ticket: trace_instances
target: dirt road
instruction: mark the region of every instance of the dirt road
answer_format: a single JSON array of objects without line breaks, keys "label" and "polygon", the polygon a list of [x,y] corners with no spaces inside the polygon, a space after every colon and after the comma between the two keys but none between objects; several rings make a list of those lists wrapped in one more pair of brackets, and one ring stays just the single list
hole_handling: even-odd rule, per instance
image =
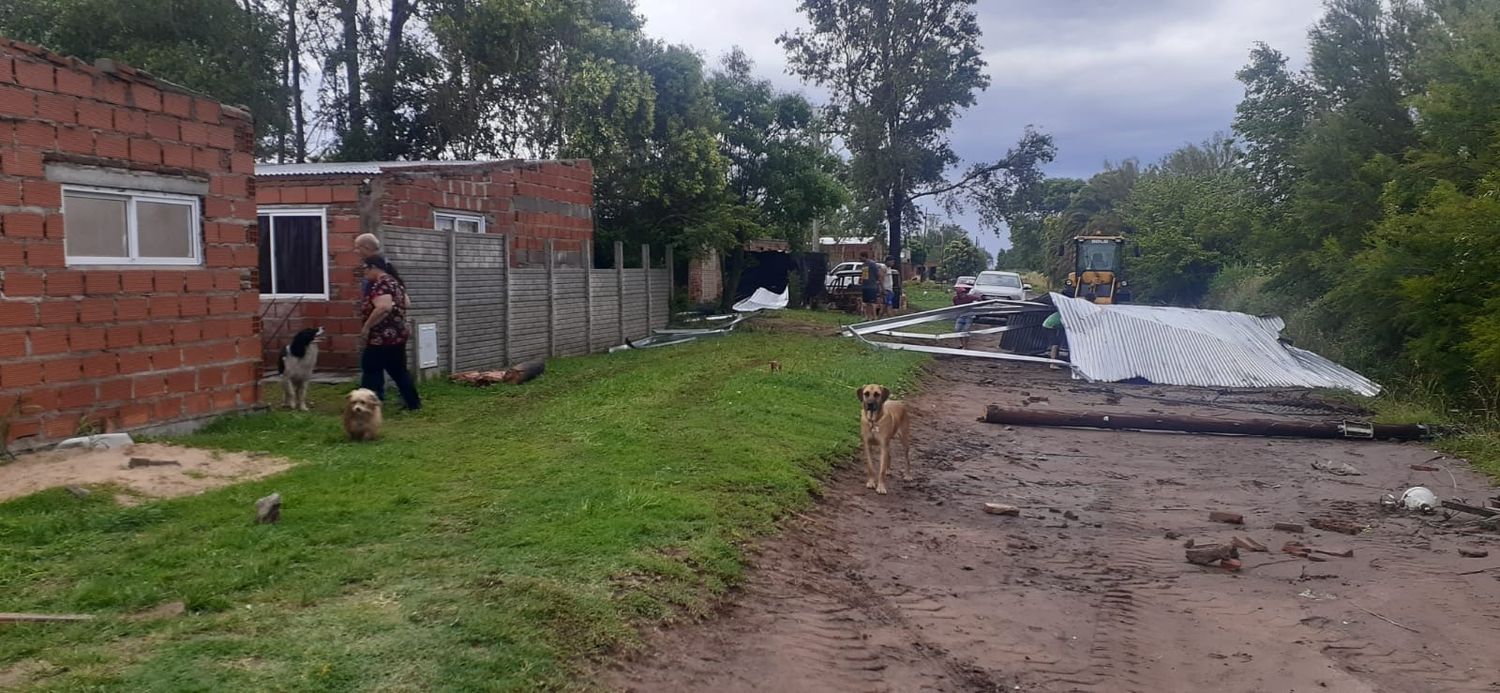
[{"label": "dirt road", "polygon": [[[656,634],[653,653],[605,675],[607,686],[634,691],[1500,691],[1500,571],[1458,574],[1500,565],[1500,541],[1493,535],[1467,535],[1430,518],[1385,514],[1376,502],[1384,492],[1411,484],[1425,484],[1444,497],[1485,498],[1490,488],[1480,477],[1418,445],[996,427],[975,421],[989,403],[1076,410],[1190,413],[1230,417],[1306,414],[1293,397],[1260,393],[1220,394],[1174,388],[1086,385],[1038,368],[952,360],[935,363],[920,397],[914,456],[918,477],[882,497],[867,493],[852,466],[837,478],[818,512],[760,550],[747,583],[717,620]],[[1243,553],[1244,569],[1237,575],[1185,563],[1183,541],[1228,541],[1238,533],[1268,545],[1271,553]],[[1297,535],[1271,530],[1274,522],[1306,523],[1321,516],[1369,525],[1358,537],[1318,531]],[[1353,557],[1311,562],[1278,552],[1292,539],[1334,550],[1353,549]],[[1313,460],[1349,463],[1364,474],[1340,477],[1311,469]],[[1244,513],[1244,528],[1208,522],[1211,509]],[[985,501],[1024,507],[1021,518],[983,514]],[[1489,547],[1489,558],[1461,558],[1459,547]],[[1447,471],[1412,471],[1412,464],[1433,464]]]}]

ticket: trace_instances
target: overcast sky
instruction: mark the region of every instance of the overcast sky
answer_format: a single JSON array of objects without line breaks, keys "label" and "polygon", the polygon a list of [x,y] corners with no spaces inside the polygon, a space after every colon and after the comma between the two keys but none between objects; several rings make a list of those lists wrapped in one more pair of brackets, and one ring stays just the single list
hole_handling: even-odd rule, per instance
[{"label": "overcast sky", "polygon": [[[1290,56],[1295,67],[1303,64],[1306,32],[1321,13],[1321,0],[979,0],[978,6],[991,85],[959,120],[952,134],[958,153],[968,162],[998,158],[1030,123],[1054,136],[1059,156],[1046,170],[1050,175],[1086,177],[1098,171],[1104,161],[1134,157],[1149,163],[1186,142],[1200,142],[1217,130],[1227,130],[1243,91],[1233,74],[1245,64],[1252,43],[1263,40]],[[756,62],[759,72],[783,88],[804,90],[816,100],[821,95],[785,73],[785,56],[774,40],[782,33],[803,25],[795,0],[636,0],[648,34],[673,42],[693,45],[712,62],[733,46],[741,46]],[[983,232],[976,239],[991,250],[1009,243]],[[966,217],[959,220],[975,232],[978,224]]]}]

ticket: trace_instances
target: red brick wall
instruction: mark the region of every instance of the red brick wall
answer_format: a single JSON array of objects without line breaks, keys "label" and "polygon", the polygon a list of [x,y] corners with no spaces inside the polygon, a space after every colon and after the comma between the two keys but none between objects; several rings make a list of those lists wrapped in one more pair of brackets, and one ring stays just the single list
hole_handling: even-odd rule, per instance
[{"label": "red brick wall", "polygon": [[720,257],[716,250],[708,250],[704,256],[691,258],[688,263],[687,284],[687,294],[690,301],[694,303],[717,302],[723,297],[723,277]]},{"label": "red brick wall", "polygon": [[[263,206],[325,207],[328,218],[330,300],[326,301],[283,299],[266,306],[263,350],[266,367],[274,367],[277,353],[299,329],[321,325],[330,335],[319,357],[319,368],[338,370],[358,368],[358,255],[353,250],[353,239],[363,231],[383,227],[434,229],[434,211],[468,212],[485,216],[487,233],[509,235],[514,265],[541,257],[547,239],[555,239],[558,252],[581,252],[591,247],[593,234],[592,215],[592,167],[588,161],[528,162],[505,161],[468,166],[408,166],[383,172],[373,184],[363,183],[373,175],[261,176],[257,180],[256,201]],[[360,206],[365,205],[377,218],[361,219]]]},{"label": "red brick wall", "polygon": [[[0,40],[0,295],[0,418],[9,423],[4,443],[26,448],[75,435],[82,428],[126,430],[247,408],[259,400],[256,366],[259,356],[253,187],[253,127],[248,114],[159,83],[121,65],[104,71],[27,45]],[[204,263],[200,266],[69,267],[65,258],[60,184],[46,178],[45,165],[56,162],[208,180],[209,193],[201,198]]]}]

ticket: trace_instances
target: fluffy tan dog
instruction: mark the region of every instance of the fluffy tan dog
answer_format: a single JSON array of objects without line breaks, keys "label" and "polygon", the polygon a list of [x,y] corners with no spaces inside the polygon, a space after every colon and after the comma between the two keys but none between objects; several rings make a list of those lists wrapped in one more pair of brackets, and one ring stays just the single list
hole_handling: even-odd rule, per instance
[{"label": "fluffy tan dog", "polygon": [[905,468],[901,478],[908,482],[911,478],[910,439],[910,420],[907,406],[904,402],[890,399],[890,389],[877,384],[870,384],[859,388],[857,395],[861,403],[861,433],[867,469],[867,487],[883,495],[887,493],[885,478],[891,463],[891,444],[899,437],[903,445]]},{"label": "fluffy tan dog", "polygon": [[383,420],[382,411],[382,403],[374,392],[368,389],[360,388],[348,393],[342,417],[344,430],[351,441],[368,441],[376,439],[379,435]]}]

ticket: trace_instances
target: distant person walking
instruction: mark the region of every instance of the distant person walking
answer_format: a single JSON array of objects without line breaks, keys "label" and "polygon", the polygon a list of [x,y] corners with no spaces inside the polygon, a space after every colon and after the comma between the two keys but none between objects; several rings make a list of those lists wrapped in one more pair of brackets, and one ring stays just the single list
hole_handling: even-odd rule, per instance
[{"label": "distant person walking", "polygon": [[893,293],[893,281],[891,273],[891,261],[888,257],[886,262],[877,263],[880,273],[880,289],[878,314],[883,317],[889,310]]},{"label": "distant person walking", "polygon": [[361,356],[362,387],[371,390],[384,401],[386,373],[390,375],[400,393],[407,411],[421,409],[421,401],[407,366],[406,347],[410,337],[410,329],[406,322],[406,313],[409,302],[404,284],[393,266],[382,256],[377,254],[365,258],[362,264],[365,286],[361,308],[363,323],[360,336],[363,349]]},{"label": "distant person walking", "polygon": [[861,263],[861,307],[863,315],[866,320],[873,320],[878,317],[881,298],[881,265],[871,260],[869,252],[861,252],[859,256]]}]

